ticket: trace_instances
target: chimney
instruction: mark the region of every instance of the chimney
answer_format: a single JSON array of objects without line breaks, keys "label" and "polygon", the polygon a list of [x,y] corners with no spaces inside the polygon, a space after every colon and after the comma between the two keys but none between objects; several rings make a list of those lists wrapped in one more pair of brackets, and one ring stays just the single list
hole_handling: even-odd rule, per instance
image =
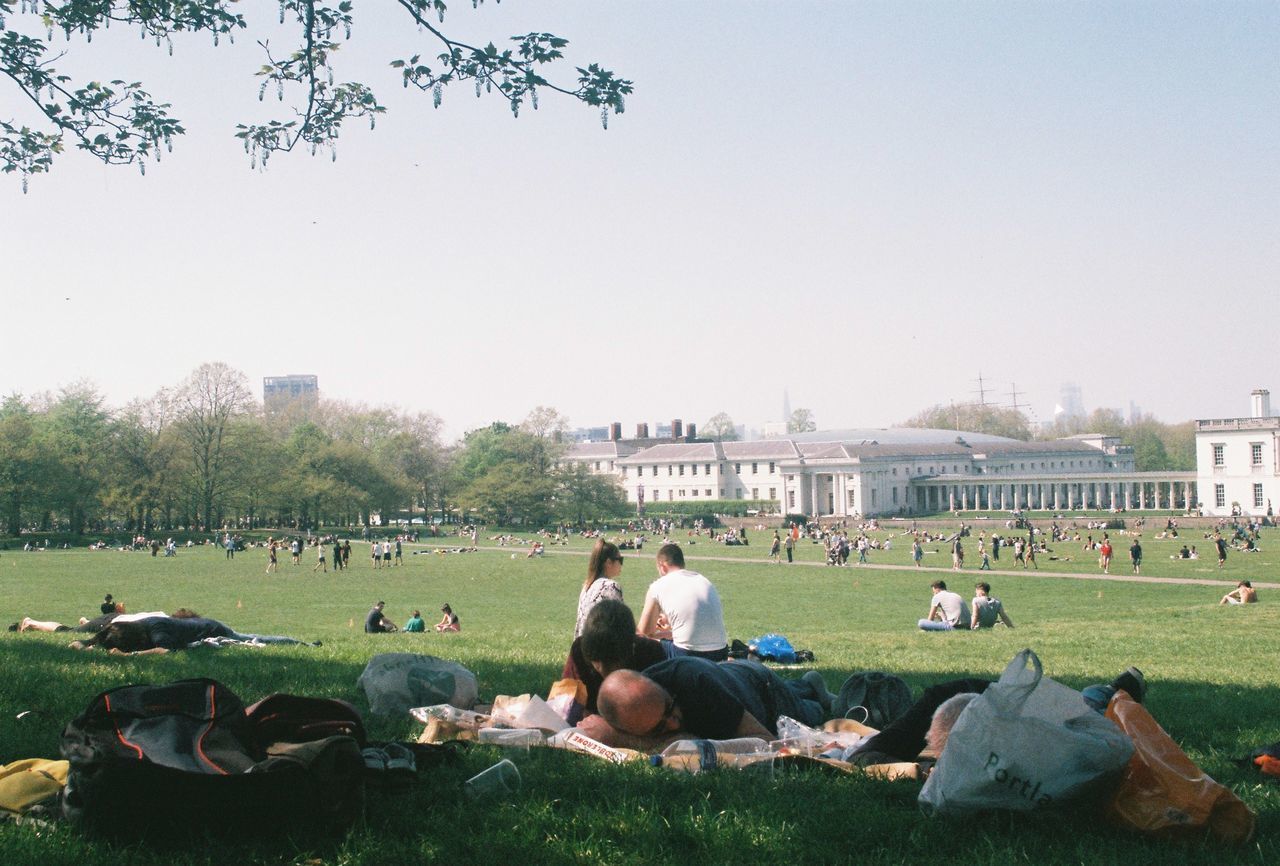
[{"label": "chimney", "polygon": [[649,439],[649,426],[647,422],[643,422],[641,423],[637,423],[636,428],[636,439]]},{"label": "chimney", "polygon": [[687,428],[687,435],[686,437],[688,441],[694,441],[697,437],[697,428],[695,422],[690,422]]},{"label": "chimney", "polygon": [[1270,405],[1269,390],[1265,389],[1254,389],[1251,394],[1251,400],[1252,406],[1251,417],[1256,418],[1268,418],[1272,416]]},{"label": "chimney", "polygon": [[673,419],[671,423],[671,438],[677,440],[683,438],[683,427],[681,419]]},{"label": "chimney", "polygon": [[618,441],[622,439],[622,426],[621,422],[613,422],[610,427],[610,441]]}]

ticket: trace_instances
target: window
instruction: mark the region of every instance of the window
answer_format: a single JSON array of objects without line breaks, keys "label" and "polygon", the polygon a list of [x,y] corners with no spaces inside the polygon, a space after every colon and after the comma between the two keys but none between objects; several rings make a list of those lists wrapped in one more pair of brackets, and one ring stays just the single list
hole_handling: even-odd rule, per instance
[{"label": "window", "polygon": [[722,500],[725,496],[725,489],[720,487],[719,491],[719,495]]},{"label": "window", "polygon": [[708,476],[712,474],[712,464],[708,463],[704,466],[705,472]]},{"label": "window", "polygon": [[855,490],[847,490],[847,503],[849,508],[851,509],[855,508]]},{"label": "window", "polygon": [[706,497],[711,497],[712,495],[712,490],[710,489],[706,489],[705,492]]},{"label": "window", "polygon": [[615,467],[615,462],[613,461],[609,461],[609,471],[614,471]]},{"label": "window", "polygon": [[893,504],[898,504],[898,489],[896,486],[892,488],[892,500]]},{"label": "window", "polygon": [[892,470],[892,473],[895,477],[898,473],[898,469],[895,466]]},{"label": "window", "polygon": [[669,463],[667,467],[668,471],[668,477],[672,476],[673,472],[673,468]]},{"label": "window", "polygon": [[628,467],[624,466],[621,471],[622,478],[626,479],[628,476]]},{"label": "window", "polygon": [[695,488],[692,492],[692,495],[695,497],[699,496],[699,490]]},{"label": "window", "polygon": [[742,466],[740,462],[739,463],[735,463],[735,473],[740,474],[742,470]]},{"label": "window", "polygon": [[794,490],[790,490],[788,493],[788,509],[794,510],[796,503],[796,494]]},{"label": "window", "polygon": [[872,487],[871,492],[871,507],[874,508],[876,507],[877,493],[876,489]]},{"label": "window", "polygon": [[658,467],[659,466],[655,465],[652,468],[652,473],[654,477],[658,477]]},{"label": "window", "polygon": [[1260,482],[1253,485],[1253,504],[1255,508],[1260,508],[1264,505],[1263,490],[1263,486]]},{"label": "window", "polygon": [[751,471],[753,475],[758,473],[758,463],[754,462],[751,465]]},{"label": "window", "polygon": [[1263,461],[1262,454],[1262,443],[1251,443],[1251,464],[1254,466],[1261,466]]},{"label": "window", "polygon": [[599,461],[595,461],[594,465],[594,469],[598,472],[601,468],[601,462]]},{"label": "window", "polygon": [[736,499],[744,499],[744,492],[742,488],[736,488]]},{"label": "window", "polygon": [[[637,466],[637,477],[643,477],[643,466]],[[624,466],[624,478],[626,473],[626,469]]]},{"label": "window", "polygon": [[769,500],[777,500],[777,495],[776,488],[769,488]]},{"label": "window", "polygon": [[684,476],[685,472],[685,468],[684,464],[678,464],[678,476]]},{"label": "window", "polygon": [[668,500],[671,501],[674,497],[674,491],[669,489],[667,492],[668,494]]},{"label": "window", "polygon": [[1214,444],[1212,447],[1212,465],[1216,467],[1220,467],[1224,465],[1224,445],[1220,444]]},{"label": "window", "polygon": [[1214,484],[1215,502],[1215,506],[1219,508],[1225,507],[1225,490],[1223,484]]},{"label": "window", "polygon": [[686,497],[687,493],[686,489],[680,489],[679,492],[679,496],[682,498]]},{"label": "window", "polygon": [[775,469],[776,465],[775,462],[770,462],[768,470],[769,474],[775,474]]},{"label": "window", "polygon": [[691,464],[691,475],[698,475],[698,464]]},{"label": "window", "polygon": [[751,494],[752,493],[751,497],[754,501],[759,499],[759,488],[752,488]]}]

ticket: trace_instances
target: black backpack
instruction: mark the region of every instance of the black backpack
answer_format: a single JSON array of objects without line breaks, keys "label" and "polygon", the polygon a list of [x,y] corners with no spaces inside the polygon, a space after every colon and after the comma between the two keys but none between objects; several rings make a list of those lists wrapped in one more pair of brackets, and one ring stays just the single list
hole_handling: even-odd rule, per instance
[{"label": "black backpack", "polygon": [[193,678],[165,685],[130,685],[103,692],[62,733],[61,753],[71,764],[63,799],[63,815],[88,831],[116,837],[188,837],[209,834],[327,833],[344,830],[362,813],[364,798],[363,725],[356,710],[344,702],[279,695],[263,700],[248,714],[241,699],[219,681]]},{"label": "black backpack", "polygon": [[881,730],[906,713],[913,703],[912,693],[905,681],[894,675],[876,671],[865,671],[851,675],[844,683],[832,708],[833,714],[839,717],[846,717],[861,706],[866,712],[866,720],[858,718],[859,713],[853,712],[853,718],[877,730]]}]

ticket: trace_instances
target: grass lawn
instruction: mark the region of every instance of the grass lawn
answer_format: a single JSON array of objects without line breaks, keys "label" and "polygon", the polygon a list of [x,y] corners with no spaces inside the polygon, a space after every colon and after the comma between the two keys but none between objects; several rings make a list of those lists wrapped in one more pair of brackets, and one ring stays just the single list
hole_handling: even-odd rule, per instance
[{"label": "grass lawn", "polygon": [[[771,533],[751,531],[747,549],[699,543],[685,547],[692,567],[710,576],[722,594],[730,636],[745,640],[775,630],[811,651],[833,691],[852,672],[869,668],[898,672],[916,689],[953,676],[996,676],[1017,650],[1029,645],[1040,655],[1048,675],[1076,687],[1107,680],[1131,663],[1143,668],[1151,688],[1147,704],[1164,727],[1208,773],[1234,789],[1259,815],[1257,840],[1241,849],[1153,842],[1106,826],[1091,815],[1058,813],[954,822],[923,818],[914,804],[919,785],[797,772],[770,781],[730,772],[691,777],[646,767],[612,767],[581,756],[545,750],[513,754],[525,780],[522,793],[512,801],[472,804],[459,797],[458,784],[500,757],[495,747],[474,747],[459,764],[431,771],[412,793],[395,798],[372,794],[366,821],[340,842],[233,840],[175,852],[89,842],[62,826],[46,830],[0,825],[0,864],[292,863],[306,864],[622,862],[629,863],[1166,863],[1280,863],[1280,787],[1232,764],[1231,759],[1280,738],[1279,594],[1264,586],[1260,605],[1220,608],[1216,600],[1242,576],[1266,583],[1280,573],[1266,532],[1260,554],[1233,554],[1221,572],[1200,530],[1168,543],[1147,532],[1145,575],[1225,581],[1222,586],[1080,580],[1068,572],[1098,573],[1096,558],[1067,543],[1056,553],[1073,561],[1040,559],[1041,571],[988,576],[1018,627],[974,634],[924,634],[913,627],[929,606],[928,582],[942,575],[966,597],[977,579],[976,537],[966,543],[970,567],[957,576],[947,568],[910,569],[908,540],[895,538],[894,550],[872,552],[870,567],[823,568],[820,547],[802,541],[794,567],[764,563]],[[348,573],[313,573],[311,556],[296,568],[282,555],[279,574],[265,575],[266,551],[251,550],[228,562],[217,548],[182,549],[176,559],[112,551],[3,552],[0,556],[4,625],[25,615],[69,621],[93,612],[107,591],[134,610],[188,607],[244,630],[324,641],[323,647],[237,648],[125,659],[68,650],[66,635],[0,633],[0,763],[33,756],[56,757],[60,730],[99,691],[120,684],[207,675],[222,680],[248,702],[276,690],[364,701],[354,682],[368,659],[377,652],[415,650],[457,659],[477,673],[482,697],[545,691],[560,671],[571,635],[588,542],[578,540],[535,561],[499,548],[462,555],[410,554],[434,545],[408,546],[403,568],[373,571],[364,545],[355,544]],[[461,634],[365,636],[362,618],[378,598],[398,623],[416,606],[430,623],[447,601],[461,617]],[[621,581],[628,602],[637,613],[654,572],[651,548],[627,556]],[[369,720],[372,737],[415,738],[419,728],[409,720]],[[1116,575],[1128,575],[1128,537],[1114,534]],[[926,566],[950,566],[946,544],[927,544]],[[1205,558],[1192,562],[1168,558],[1184,542],[1197,544]]]}]

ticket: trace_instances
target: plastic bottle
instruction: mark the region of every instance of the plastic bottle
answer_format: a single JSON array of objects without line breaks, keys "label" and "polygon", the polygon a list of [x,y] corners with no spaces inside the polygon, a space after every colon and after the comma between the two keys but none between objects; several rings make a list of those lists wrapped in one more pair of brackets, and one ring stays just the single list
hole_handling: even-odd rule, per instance
[{"label": "plastic bottle", "polygon": [[721,767],[740,767],[758,763],[762,760],[771,761],[772,756],[765,741],[754,738],[739,738],[734,740],[719,741],[741,751],[719,751],[717,741],[705,740],[682,740],[672,744],[661,754],[650,756],[650,764],[692,773],[697,773]]}]

